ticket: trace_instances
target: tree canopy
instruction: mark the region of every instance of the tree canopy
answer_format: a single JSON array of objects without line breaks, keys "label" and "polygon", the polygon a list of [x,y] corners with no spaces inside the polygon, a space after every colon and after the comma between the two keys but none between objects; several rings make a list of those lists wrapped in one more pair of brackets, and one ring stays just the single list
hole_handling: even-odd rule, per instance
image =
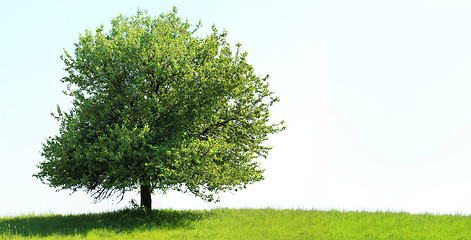
[{"label": "tree canopy", "polygon": [[63,60],[67,74],[61,81],[68,86],[64,93],[72,97],[72,108],[64,112],[58,105],[56,114],[52,114],[60,123],[59,134],[48,138],[42,149],[42,156],[46,159],[38,165],[39,172],[34,175],[43,182],[57,189],[84,190],[98,201],[109,197],[122,195],[126,192],[141,188],[141,204],[149,208],[150,203],[142,204],[144,192],[148,199],[153,191],[175,190],[192,193],[208,201],[216,200],[214,195],[222,191],[243,189],[248,185],[263,179],[263,171],[255,158],[266,157],[270,148],[262,144],[269,135],[284,130],[283,122],[273,124],[269,123],[269,107],[278,100],[268,88],[268,76],[264,77],[255,74],[253,67],[246,62],[247,52],[240,52],[241,44],[237,44],[235,53],[226,39],[227,31],[220,32],[213,25],[211,33],[204,37],[195,36],[201,24],[193,28],[190,23],[179,18],[175,7],[171,12],[154,18],[139,10],[135,16],[129,18],[121,15],[111,21],[111,30],[106,33],[102,25],[93,32],[88,30],[80,36],[73,55],[64,50]]}]

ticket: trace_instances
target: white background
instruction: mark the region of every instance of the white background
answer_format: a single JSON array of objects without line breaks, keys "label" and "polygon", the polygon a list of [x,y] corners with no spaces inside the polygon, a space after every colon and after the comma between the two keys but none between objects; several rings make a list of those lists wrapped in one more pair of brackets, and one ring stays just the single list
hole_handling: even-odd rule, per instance
[{"label": "white background", "polygon": [[139,196],[132,192],[119,204],[111,199],[92,205],[92,199],[83,193],[56,192],[31,176],[37,171],[36,165],[44,159],[40,156],[41,144],[47,137],[58,133],[58,124],[50,115],[58,104],[67,109],[71,101],[60,92],[66,88],[59,80],[65,74],[60,58],[63,48],[72,53],[79,34],[101,25],[110,26],[110,20],[120,14],[133,16],[138,8],[154,15],[170,11],[173,5],[178,7],[180,16],[195,24],[201,19],[204,27],[201,34],[207,33],[214,22],[219,29],[227,29],[230,43],[241,42],[249,55],[248,60],[260,75],[270,74],[270,87],[282,100],[271,110],[273,122],[285,120],[288,126],[287,130],[271,137],[267,144],[274,146],[267,160],[262,159],[267,179],[242,192],[222,194],[220,204],[206,203],[194,197],[171,192],[166,195],[156,194],[153,198],[153,208],[195,209],[219,207],[265,207],[284,208],[397,211],[471,214],[471,208],[471,93],[471,4],[467,1],[375,0],[275,1],[189,1],[152,0],[120,1],[19,1],[0,2],[0,216],[50,212],[57,213],[83,213],[113,210],[129,206],[128,201]]}]

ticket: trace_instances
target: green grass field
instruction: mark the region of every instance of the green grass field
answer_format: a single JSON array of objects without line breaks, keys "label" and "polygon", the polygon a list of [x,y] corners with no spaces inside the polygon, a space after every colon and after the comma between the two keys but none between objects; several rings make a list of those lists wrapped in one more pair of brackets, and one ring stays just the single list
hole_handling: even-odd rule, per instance
[{"label": "green grass field", "polygon": [[69,215],[34,215],[0,218],[0,239],[471,239],[471,217],[466,216],[436,215],[427,214],[415,215],[404,213],[319,211],[259,209],[216,209],[205,211],[154,210],[151,214],[136,210],[122,210],[114,212],[95,214]]}]

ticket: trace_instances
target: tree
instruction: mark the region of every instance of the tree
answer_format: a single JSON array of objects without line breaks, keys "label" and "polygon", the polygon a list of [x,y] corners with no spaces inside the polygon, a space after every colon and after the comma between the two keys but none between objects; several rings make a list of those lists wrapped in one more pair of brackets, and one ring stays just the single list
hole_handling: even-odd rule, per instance
[{"label": "tree", "polygon": [[252,66],[246,62],[247,52],[241,53],[238,43],[235,54],[226,40],[227,31],[219,32],[213,25],[212,32],[205,37],[197,37],[195,33],[200,27],[199,23],[193,30],[187,21],[181,21],[175,7],[172,12],[153,18],[146,13],[138,11],[136,16],[129,18],[121,15],[113,19],[110,33],[105,33],[104,26],[97,27],[95,34],[87,30],[85,34],[80,36],[73,56],[66,51],[62,57],[68,75],[60,81],[67,84],[67,90],[63,92],[72,97],[73,108],[63,112],[58,105],[56,114],[52,114],[60,123],[59,135],[47,138],[41,153],[45,160],[38,165],[40,171],[34,175],[44,183],[59,190],[85,190],[97,201],[114,196],[123,196],[125,192],[140,188],[141,206],[151,210],[151,194],[155,191],[175,190],[192,193],[208,201],[215,200],[214,195],[222,191],[244,189],[247,185],[263,179],[263,170],[255,159],[259,157],[266,157],[270,148],[262,145],[268,135],[284,130],[283,122],[269,125],[269,107],[278,100],[268,88],[267,77],[261,77],[255,74]]}]

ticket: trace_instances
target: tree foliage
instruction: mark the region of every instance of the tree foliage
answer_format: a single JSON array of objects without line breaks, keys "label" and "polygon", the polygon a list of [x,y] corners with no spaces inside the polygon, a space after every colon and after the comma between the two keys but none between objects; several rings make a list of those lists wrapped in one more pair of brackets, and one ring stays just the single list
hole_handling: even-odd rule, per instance
[{"label": "tree foliage", "polygon": [[263,170],[254,159],[267,156],[270,148],[262,145],[270,134],[283,130],[283,123],[269,124],[269,107],[278,100],[268,88],[267,77],[261,77],[255,74],[252,66],[246,62],[247,53],[240,51],[240,43],[234,53],[226,40],[226,31],[220,32],[213,25],[211,33],[204,37],[196,37],[199,23],[193,30],[191,25],[177,16],[175,7],[172,12],[153,18],[146,13],[138,11],[137,15],[130,18],[121,15],[112,20],[111,30],[106,33],[103,26],[98,27],[95,32],[86,31],[75,45],[74,55],[66,52],[61,56],[68,74],[61,81],[68,85],[65,93],[73,97],[73,107],[67,111],[62,111],[59,106],[54,116],[60,123],[59,135],[50,137],[43,145],[42,156],[46,159],[38,165],[40,171],[34,175],[45,183],[58,189],[84,190],[98,200],[125,193],[144,185],[150,187],[151,192],[173,190],[189,192],[208,201],[215,200],[214,195],[221,191],[242,189],[247,185],[263,179]]}]

